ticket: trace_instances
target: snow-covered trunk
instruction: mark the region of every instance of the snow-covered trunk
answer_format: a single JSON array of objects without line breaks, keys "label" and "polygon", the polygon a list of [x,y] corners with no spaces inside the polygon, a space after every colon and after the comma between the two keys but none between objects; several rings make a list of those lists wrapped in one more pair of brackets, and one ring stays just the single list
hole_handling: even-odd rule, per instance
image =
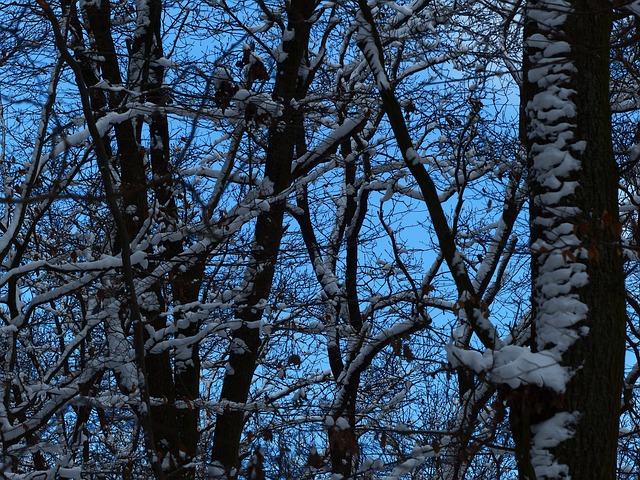
[{"label": "snow-covered trunk", "polygon": [[[283,233],[283,221],[286,201],[273,201],[269,210],[258,215],[255,228],[253,244],[245,272],[242,298],[235,299],[237,306],[235,316],[241,326],[234,331],[231,350],[221,392],[221,401],[243,403],[247,401],[254,372],[256,368],[261,344],[259,325],[264,311],[260,306],[270,295],[276,262]],[[292,180],[291,173],[295,142],[299,138],[297,117],[302,115],[292,100],[298,100],[305,96],[306,82],[300,77],[301,65],[307,52],[311,26],[310,20],[315,8],[314,2],[303,0],[293,0],[288,9],[288,24],[283,40],[281,59],[278,63],[273,98],[282,102],[282,116],[273,119],[268,133],[268,145],[266,150],[265,177],[262,187],[265,195],[277,195],[289,187]],[[245,419],[245,411],[228,408],[217,415],[212,448],[212,459],[214,466],[209,470],[212,478],[236,478],[239,473],[239,447]]]},{"label": "snow-covered trunk", "polygon": [[614,479],[615,475],[617,433],[623,377],[625,319],[624,289],[617,196],[618,173],[612,150],[609,101],[609,38],[611,25],[610,4],[604,0],[569,2],[562,0],[543,0],[527,2],[525,32],[523,108],[527,128],[532,266],[533,350],[550,356],[564,368],[568,380],[555,389],[526,386],[510,392],[511,422],[514,435],[520,478]]}]

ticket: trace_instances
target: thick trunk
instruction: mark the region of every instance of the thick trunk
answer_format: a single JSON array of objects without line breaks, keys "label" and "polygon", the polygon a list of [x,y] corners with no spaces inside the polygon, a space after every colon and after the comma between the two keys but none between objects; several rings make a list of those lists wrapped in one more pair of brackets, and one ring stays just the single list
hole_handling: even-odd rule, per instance
[{"label": "thick trunk", "polygon": [[581,337],[565,356],[566,363],[578,369],[568,387],[566,397],[566,411],[581,411],[581,419],[575,427],[576,434],[558,448],[559,459],[568,465],[572,478],[615,479],[617,440],[624,365],[626,312],[624,278],[620,240],[621,231],[618,208],[618,188],[619,174],[612,147],[609,84],[609,45],[611,18],[607,11],[608,1],[574,2],[578,12],[569,26],[579,77],[576,83],[577,137],[587,141],[587,149],[582,160],[581,180],[582,188],[578,190],[576,198],[583,212],[590,212],[579,226],[585,232],[582,237],[584,247],[590,253],[586,268],[590,280],[581,293],[581,299],[589,308],[586,325],[589,329],[588,335]]},{"label": "thick trunk", "polygon": [[[138,119],[137,125],[130,121],[118,123],[114,128],[117,147],[116,164],[120,171],[124,215],[129,238],[133,238],[139,233],[144,221],[149,215],[148,195],[150,186],[159,205],[160,223],[166,232],[176,231],[177,209],[172,194],[173,186],[170,164],[170,138],[166,114],[158,110],[150,114],[149,131],[150,144],[148,151],[154,182],[148,186],[144,151],[140,143],[142,119]],[[197,348],[192,347],[192,363],[176,372],[177,386],[174,382],[170,352],[146,353],[145,358],[149,395],[162,403],[151,406],[152,434],[155,441],[155,449],[163,465],[164,473],[176,478],[193,478],[194,470],[183,466],[195,457],[198,438],[197,427],[198,409],[179,407],[185,402],[188,406],[198,396],[199,366]],[[129,91],[139,92],[140,97],[135,100],[165,107],[166,93],[162,87],[165,67],[154,61],[163,57],[161,30],[162,3],[157,0],[150,0],[138,3],[138,23],[129,53],[128,80]],[[100,65],[103,78],[112,85],[124,85],[111,32],[111,14],[109,2],[84,6],[91,36],[104,59]],[[165,294],[159,284],[152,286],[141,305],[141,311],[149,324],[156,330],[166,327],[166,317],[162,314],[166,309]],[[172,282],[174,297],[185,303],[197,299],[199,282],[194,287],[179,275]],[[179,241],[165,244],[163,259],[168,261],[183,249]],[[109,107],[116,111],[123,107],[124,95],[112,92],[109,96]],[[116,251],[121,248],[116,241]]]},{"label": "thick trunk", "polygon": [[[608,479],[615,479],[617,435],[624,361],[625,307],[617,191],[618,173],[612,150],[609,101],[609,38],[611,25],[610,4],[603,0],[585,0],[578,2],[529,2],[525,29],[524,98],[528,136],[529,174],[531,189],[531,219],[534,338],[534,349],[556,356],[571,377],[564,391],[527,386],[511,394],[511,418],[521,479],[545,478]],[[543,430],[553,429],[553,439],[543,439]]]}]

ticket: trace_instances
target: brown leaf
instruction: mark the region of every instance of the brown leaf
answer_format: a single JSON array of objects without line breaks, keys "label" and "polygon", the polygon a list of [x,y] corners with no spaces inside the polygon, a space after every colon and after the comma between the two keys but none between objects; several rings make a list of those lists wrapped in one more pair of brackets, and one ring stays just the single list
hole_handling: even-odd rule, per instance
[{"label": "brown leaf", "polygon": [[399,337],[395,337],[391,339],[390,344],[393,350],[396,355],[401,355],[402,349],[402,341]]},{"label": "brown leaf", "polygon": [[[219,83],[214,95],[214,99],[216,106],[221,109],[224,114],[226,108],[230,105],[231,101],[237,92],[238,92],[239,88],[228,81],[223,80]],[[186,141],[186,138],[183,140]]]},{"label": "brown leaf", "polygon": [[453,313],[457,315],[460,309],[464,309],[465,305],[466,302],[462,300],[458,300],[452,307]]},{"label": "brown leaf", "polygon": [[565,250],[561,254],[565,263],[567,263],[567,259],[568,259],[572,262],[575,262],[576,260],[575,254],[570,250]]},{"label": "brown leaf", "polygon": [[429,284],[424,284],[426,285],[422,285],[421,292],[422,290],[422,294],[426,296],[427,295],[431,292],[435,291],[435,287]]},{"label": "brown leaf", "polygon": [[486,314],[486,316],[488,316],[490,312],[488,307],[490,306],[488,304],[485,300],[481,301],[479,307],[480,307],[480,311]]},{"label": "brown leaf", "polygon": [[411,361],[415,358],[408,345],[404,343],[403,348],[403,356],[407,361]]},{"label": "brown leaf", "polygon": [[613,224],[614,223],[614,219],[612,215],[605,209],[601,215],[601,219],[605,226],[609,226]]},{"label": "brown leaf", "polygon": [[297,366],[301,365],[301,358],[300,356],[296,354],[293,354],[289,356],[287,361],[288,365],[293,365]]},{"label": "brown leaf", "polygon": [[269,80],[269,75],[267,70],[263,63],[259,59],[255,58],[247,73],[249,80],[262,80],[264,81]]},{"label": "brown leaf", "polygon": [[322,461],[322,457],[317,453],[317,449],[314,447],[310,450],[307,461],[307,466],[317,469],[321,467],[323,462]]}]

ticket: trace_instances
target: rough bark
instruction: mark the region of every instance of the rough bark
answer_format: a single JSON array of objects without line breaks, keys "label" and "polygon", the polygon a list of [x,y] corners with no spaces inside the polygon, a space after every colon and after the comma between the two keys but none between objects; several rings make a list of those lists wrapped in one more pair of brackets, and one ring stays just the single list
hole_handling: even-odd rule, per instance
[{"label": "rough bark", "polygon": [[[524,79],[523,100],[527,114],[529,164],[531,185],[532,299],[534,326],[533,348],[541,351],[560,351],[562,365],[572,374],[565,391],[560,392],[529,385],[511,393],[511,421],[514,434],[520,479],[563,478],[567,474],[576,479],[615,479],[617,436],[622,387],[625,341],[625,295],[618,214],[618,173],[611,142],[611,120],[609,104],[609,40],[611,25],[610,3],[602,0],[582,0],[560,5],[567,15],[565,23],[551,29],[531,19],[531,14],[548,7],[547,2],[528,2],[529,19],[525,28]],[[586,314],[562,333],[574,335],[575,339],[567,349],[558,350],[546,334],[552,321],[544,313],[545,298],[543,276],[549,270],[545,263],[554,253],[538,247],[540,239],[549,239],[561,224],[572,224],[578,247],[568,246],[562,253],[567,266],[586,272],[588,279],[583,284],[568,281],[568,295],[574,295],[586,308]],[[568,99],[575,105],[575,113],[570,113],[552,123],[542,116],[543,111],[533,98],[549,87],[533,80],[541,58],[548,58],[531,40],[536,35],[546,36],[552,42],[567,42],[571,48],[566,54],[554,59],[560,66],[553,72],[567,74],[567,79],[557,81],[559,87],[573,90]],[[554,206],[544,202],[545,195],[555,192],[536,175],[535,153],[555,139],[548,135],[544,139],[537,122],[545,122],[548,127],[566,125],[566,145],[560,149],[578,160],[579,166],[560,179],[563,187],[574,181],[578,185],[573,194],[561,196]],[[576,420],[567,425],[572,434],[547,450],[560,467],[555,475],[542,473],[539,452],[535,452],[535,433],[543,423],[564,413],[573,415]],[[556,315],[565,314],[560,306]]]}]

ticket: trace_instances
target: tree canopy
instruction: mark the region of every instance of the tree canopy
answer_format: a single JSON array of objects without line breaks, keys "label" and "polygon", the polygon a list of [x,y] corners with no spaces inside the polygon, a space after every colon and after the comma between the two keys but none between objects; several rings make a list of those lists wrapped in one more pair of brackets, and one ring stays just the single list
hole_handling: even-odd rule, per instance
[{"label": "tree canopy", "polygon": [[635,399],[640,377],[640,293],[638,289],[640,114],[640,2],[597,0],[455,0],[237,0],[42,0],[0,2],[0,403],[1,476],[10,480],[43,479],[465,479],[626,479],[640,474],[640,418]]}]

